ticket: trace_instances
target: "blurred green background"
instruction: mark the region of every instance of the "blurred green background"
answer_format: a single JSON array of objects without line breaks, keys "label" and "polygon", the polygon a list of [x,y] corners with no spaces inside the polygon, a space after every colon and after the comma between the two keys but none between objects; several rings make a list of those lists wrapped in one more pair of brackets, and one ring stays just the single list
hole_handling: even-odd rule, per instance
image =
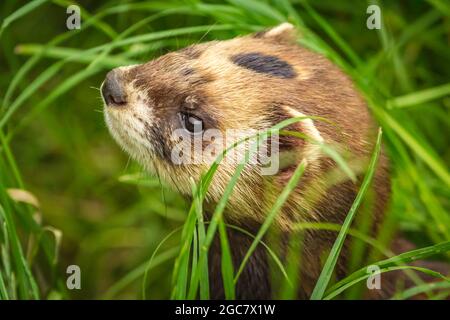
[{"label": "blurred green background", "polygon": [[[450,65],[450,7],[448,1],[307,1],[195,1],[7,1],[0,2],[0,19],[2,26],[0,37],[0,128],[1,132],[0,167],[0,204],[14,221],[23,250],[37,282],[41,298],[140,298],[144,266],[161,240],[184,221],[188,206],[176,193],[162,186],[156,178],[147,177],[111,139],[104,123],[99,88],[107,71],[116,66],[146,61],[194,42],[230,38],[288,21],[296,25],[303,35],[302,44],[324,53],[348,73],[369,100],[373,111],[385,132],[385,142],[392,161],[393,202],[391,214],[393,228],[401,230],[420,247],[450,239],[449,197]],[[166,251],[149,274],[147,298],[169,298],[173,259],[176,255],[177,237],[173,237],[163,245]],[[65,290],[66,266],[78,264],[82,272],[82,290]],[[372,3],[378,4],[382,11],[383,26],[381,30],[367,30],[367,6]],[[75,3],[81,7],[81,30],[68,30],[66,7]],[[29,205],[29,194],[21,203],[11,197],[11,188],[27,190],[38,199],[39,205]],[[0,240],[6,258],[5,229]],[[3,261],[3,276],[9,274]]]}]

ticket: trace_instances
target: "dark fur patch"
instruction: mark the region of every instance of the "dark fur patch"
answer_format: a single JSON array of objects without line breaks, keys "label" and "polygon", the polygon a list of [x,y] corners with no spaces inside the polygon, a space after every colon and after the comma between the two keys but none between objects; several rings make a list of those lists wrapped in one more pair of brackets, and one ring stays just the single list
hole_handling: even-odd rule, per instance
[{"label": "dark fur patch", "polygon": [[195,70],[194,72],[194,69],[190,68],[183,68],[181,72],[183,76],[186,76],[194,74]]},{"label": "dark fur patch", "polygon": [[242,67],[255,71],[255,72],[268,74],[276,77],[283,78],[293,78],[297,76],[292,66],[288,63],[278,58],[278,57],[261,54],[261,53],[254,52],[252,53],[244,53],[235,55],[231,57],[232,62]]}]

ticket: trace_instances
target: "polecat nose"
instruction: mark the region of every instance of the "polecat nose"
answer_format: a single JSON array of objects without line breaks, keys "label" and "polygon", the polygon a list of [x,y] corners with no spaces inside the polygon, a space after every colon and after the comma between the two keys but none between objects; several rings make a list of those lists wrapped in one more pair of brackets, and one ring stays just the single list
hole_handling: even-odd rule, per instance
[{"label": "polecat nose", "polygon": [[106,76],[106,78],[102,86],[101,91],[103,98],[108,106],[121,106],[126,104],[127,100],[127,96],[123,86],[122,82],[118,73],[116,70],[111,70]]}]

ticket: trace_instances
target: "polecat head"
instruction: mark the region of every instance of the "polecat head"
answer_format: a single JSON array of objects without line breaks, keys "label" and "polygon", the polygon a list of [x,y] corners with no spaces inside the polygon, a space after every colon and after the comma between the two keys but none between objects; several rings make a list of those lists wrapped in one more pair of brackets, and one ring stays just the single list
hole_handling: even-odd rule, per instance
[{"label": "polecat head", "polygon": [[[191,177],[196,181],[209,167],[220,151],[231,144],[205,137],[207,133],[217,129],[227,141],[235,142],[247,134],[254,134],[255,130],[265,130],[285,119],[306,114],[329,116],[338,122],[350,122],[344,110],[362,102],[356,98],[350,83],[326,59],[295,45],[296,33],[292,25],[285,23],[267,31],[225,41],[215,41],[195,45],[170,53],[144,64],[117,68],[108,73],[101,89],[105,104],[105,118],[112,135],[127,152],[151,171],[157,171],[163,180],[186,195],[191,194]],[[242,212],[250,211],[261,203],[262,181],[259,170],[261,163],[257,161],[247,166],[229,205]],[[207,195],[213,202],[219,199],[236,166],[228,163],[220,166]],[[295,146],[299,148],[299,159],[305,158],[314,162],[318,156],[316,146],[286,138],[279,145],[281,150]],[[310,119],[301,123],[296,128],[317,140],[323,141],[323,137]],[[330,111],[341,98],[346,100],[344,105],[340,106],[343,115],[342,119],[336,118]],[[362,140],[356,134],[356,130],[350,129],[348,135],[357,137],[351,141],[357,145]],[[360,126],[365,127],[365,120],[356,115],[351,121],[360,121]],[[194,137],[202,137],[199,147],[193,147]],[[278,170],[274,175],[286,175],[286,171]],[[361,117],[367,114],[365,110],[360,110]]]}]

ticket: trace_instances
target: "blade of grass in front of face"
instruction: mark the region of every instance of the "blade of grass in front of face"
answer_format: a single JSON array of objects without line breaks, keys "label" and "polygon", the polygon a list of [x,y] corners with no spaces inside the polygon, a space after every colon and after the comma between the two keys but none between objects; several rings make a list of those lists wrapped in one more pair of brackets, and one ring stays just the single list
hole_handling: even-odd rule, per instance
[{"label": "blade of grass in front of face", "polygon": [[[192,239],[190,236],[194,233],[197,215],[196,214],[196,202],[201,201],[202,202],[206,195],[206,191],[208,188],[214,174],[218,167],[219,160],[214,163],[208,171],[201,179],[199,183],[200,187],[196,188],[194,198],[194,200],[191,205],[187,220],[184,225],[181,240],[182,245],[179,256],[176,260],[173,272],[173,289],[171,297],[175,299],[186,299],[186,292],[188,268],[190,245]],[[203,265],[207,259],[206,258],[199,262]],[[196,285],[196,282],[191,281],[192,285]],[[180,290],[180,282],[182,285],[182,290]],[[203,251],[203,246],[198,249]],[[192,273],[190,277],[193,277]],[[194,272],[195,270],[190,271]]]},{"label": "blade of grass in front of face", "polygon": [[[240,143],[239,141],[229,148],[225,150],[219,155],[217,159],[202,178],[199,184],[200,186],[197,190],[197,195],[193,198],[201,202],[204,200],[207,191],[214,175],[224,157],[227,152]],[[214,212],[203,243],[200,248],[199,261],[199,265],[203,266],[207,260],[208,251],[216,230],[219,215],[221,214],[220,210],[223,211],[225,204],[222,203],[221,207],[217,206]],[[189,300],[195,298],[202,271],[199,267],[194,270],[192,270],[191,279],[191,285],[189,289],[188,296]],[[226,202],[240,174],[243,169],[243,165],[238,165],[236,171],[228,185],[222,197],[224,203]],[[193,202],[191,209],[195,208],[196,203]]]},{"label": "blade of grass in front of face", "polygon": [[343,245],[349,228],[359,206],[369,186],[375,171],[376,166],[381,148],[381,142],[382,132],[380,127],[374,150],[368,169],[358,193],[345,219],[341,229],[336,239],[330,252],[312,293],[311,298],[313,300],[317,300],[322,299],[329,282],[331,278],[341,250]]},{"label": "blade of grass in front of face", "polygon": [[[201,179],[199,183],[200,187],[195,189],[194,201],[192,203],[189,211],[187,220],[184,225],[181,240],[182,245],[179,256],[176,260],[173,273],[173,289],[171,297],[175,299],[186,299],[186,293],[188,269],[189,255],[193,232],[194,232],[197,219],[196,208],[196,204],[198,201],[203,202],[204,199],[209,186],[221,160],[224,157],[222,153]],[[203,260],[199,262],[200,266],[204,264],[207,258],[203,258]],[[197,286],[198,277],[194,279],[193,285]],[[204,250],[202,246],[198,250]]]},{"label": "blade of grass in front of face", "polygon": [[336,162],[336,163],[342,170],[352,181],[356,182],[356,175],[343,158],[336,150],[322,142],[316,140],[307,135],[300,132],[285,130],[281,130],[280,135],[296,137],[320,146],[321,150]]},{"label": "blade of grass in front of face", "polygon": [[[260,244],[265,248],[269,255],[273,260],[279,270],[282,274],[286,282],[290,282],[290,280],[286,270],[283,265],[283,264],[280,259],[276,254],[264,241],[260,241]],[[238,231],[246,235],[251,238],[255,239],[255,235],[252,234],[246,230],[237,226],[231,225],[228,224],[227,227]]]},{"label": "blade of grass in front of face", "polygon": [[298,185],[298,183],[304,172],[307,165],[306,160],[303,160],[296,168],[288,182],[270,210],[267,215],[264,222],[260,228],[254,240],[245,255],[235,276],[234,281],[236,283],[250,257],[253,253],[269,228],[291,193]]},{"label": "blade of grass in front of face", "polygon": [[[239,164],[225,190],[222,197],[217,206],[213,214],[209,225],[207,231],[204,245],[200,248],[199,264],[202,265],[206,261],[209,248],[213,240],[218,223],[222,218],[222,214],[225,208],[226,204],[239,177],[244,168],[245,164]],[[199,280],[200,276],[200,270],[198,267],[193,274],[193,286],[189,288],[188,299],[194,299],[196,295]]]},{"label": "blade of grass in front of face", "polygon": [[[249,160],[251,155],[255,153],[263,141],[274,132],[279,132],[279,130],[291,124],[307,119],[310,119],[314,117],[302,117],[304,116],[287,119],[281,122],[261,134],[243,139],[233,144],[221,153],[205,175],[201,181],[203,191],[202,196],[204,197],[214,175],[220,163],[229,150],[246,141],[257,138],[257,142],[251,145],[251,147],[245,153],[245,160],[237,165],[234,173],[226,187],[221,198],[218,203],[212,216],[206,235],[205,244],[201,249],[199,259],[200,266],[207,258],[208,251],[216,231],[218,223],[222,218],[222,214],[226,206],[226,204],[240,175],[244,169],[246,164]],[[193,284],[194,286],[189,289],[188,298],[190,299],[194,299],[196,295],[201,270],[197,268],[192,275],[194,278]]]},{"label": "blade of grass in front of face", "polygon": [[[251,145],[251,147],[245,153],[245,159],[237,165],[235,171],[226,187],[220,200],[215,209],[208,227],[205,239],[204,245],[201,247],[199,259],[199,264],[202,265],[207,258],[208,251],[213,239],[219,222],[222,218],[223,211],[236,183],[250,158],[250,155],[254,154],[261,143],[269,134],[269,130],[261,135],[256,135],[257,142]],[[203,195],[203,199],[205,195],[213,176],[218,168],[218,166],[229,150],[233,149],[238,145],[256,137],[248,137],[233,144],[221,153],[205,175],[200,183],[202,185]],[[192,274],[193,279],[192,284],[194,285],[189,288],[188,299],[194,299],[196,294],[201,270],[198,267]],[[278,125],[288,125],[290,119],[287,119]]]}]

